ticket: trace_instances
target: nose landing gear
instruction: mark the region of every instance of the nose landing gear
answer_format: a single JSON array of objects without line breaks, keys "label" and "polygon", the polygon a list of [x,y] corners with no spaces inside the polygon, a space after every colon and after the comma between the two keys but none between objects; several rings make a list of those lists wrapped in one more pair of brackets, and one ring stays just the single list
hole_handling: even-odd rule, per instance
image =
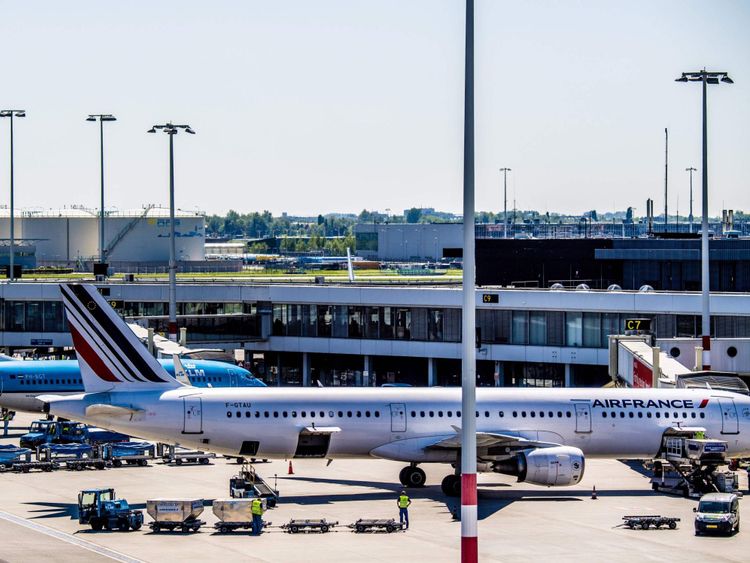
[{"label": "nose landing gear", "polygon": [[424,486],[426,481],[426,475],[424,471],[415,464],[411,464],[400,471],[399,480],[402,485],[412,488],[419,488]]}]

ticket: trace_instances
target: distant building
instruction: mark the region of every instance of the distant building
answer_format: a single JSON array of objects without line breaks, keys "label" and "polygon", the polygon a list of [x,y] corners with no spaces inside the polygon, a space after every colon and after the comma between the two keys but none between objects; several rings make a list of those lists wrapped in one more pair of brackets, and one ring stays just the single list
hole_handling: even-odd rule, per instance
[{"label": "distant building", "polygon": [[[28,211],[17,212],[15,219],[15,237],[18,242],[36,246],[36,265],[71,266],[89,261],[99,261],[99,211],[94,209],[69,208],[60,210]],[[104,237],[106,249],[106,261],[110,263],[134,262],[149,263],[155,262],[166,263],[169,257],[169,209],[149,206],[140,210],[128,211],[107,211],[104,223]],[[178,261],[204,261],[205,217],[195,212],[177,211],[175,224],[176,257]],[[7,239],[9,235],[9,209],[0,209],[0,239]]]}]

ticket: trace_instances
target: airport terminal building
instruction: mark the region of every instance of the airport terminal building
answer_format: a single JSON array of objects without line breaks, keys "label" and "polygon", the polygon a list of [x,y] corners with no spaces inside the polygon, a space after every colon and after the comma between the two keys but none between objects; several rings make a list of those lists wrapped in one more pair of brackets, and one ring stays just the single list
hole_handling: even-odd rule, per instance
[{"label": "airport terminal building", "polygon": [[[461,291],[458,285],[418,284],[380,285],[372,283],[191,283],[178,285],[178,324],[187,329],[187,345],[193,348],[241,349],[254,372],[271,385],[367,386],[397,383],[416,385],[460,385]],[[560,290],[484,287],[476,289],[477,325],[481,345],[476,356],[479,386],[599,386],[607,381],[608,335],[623,333],[626,318],[649,318],[657,339],[694,339],[700,335],[700,292]],[[10,352],[19,348],[56,349],[71,345],[57,284],[26,282],[0,285],[0,345]],[[742,372],[750,354],[750,339],[750,293],[713,293],[711,298],[713,349],[713,368]],[[123,316],[160,331],[167,329],[168,285],[136,282],[96,284]],[[681,350],[669,344],[675,356]],[[684,352],[681,361],[691,361]]]}]

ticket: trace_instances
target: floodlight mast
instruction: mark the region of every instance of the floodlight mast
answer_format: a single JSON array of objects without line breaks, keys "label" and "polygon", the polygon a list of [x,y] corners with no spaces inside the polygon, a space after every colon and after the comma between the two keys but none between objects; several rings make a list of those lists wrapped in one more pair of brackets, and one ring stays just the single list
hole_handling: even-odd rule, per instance
[{"label": "floodlight mast", "polygon": [[175,224],[174,183],[174,157],[173,140],[175,135],[181,130],[193,135],[195,132],[188,124],[174,124],[170,122],[165,124],[152,126],[147,132],[154,133],[161,130],[169,136],[169,198],[170,220],[170,246],[169,269],[169,309],[168,336],[170,340],[177,342],[176,285],[176,273]]},{"label": "floodlight mast", "polygon": [[733,80],[729,77],[727,72],[711,72],[704,69],[700,71],[684,73],[674,81],[681,82],[702,82],[702,206],[701,237],[701,275],[702,297],[701,335],[703,351],[702,366],[704,370],[710,370],[711,361],[710,356],[710,298],[709,251],[708,228],[708,162],[707,139],[707,85],[720,83],[733,84]]}]

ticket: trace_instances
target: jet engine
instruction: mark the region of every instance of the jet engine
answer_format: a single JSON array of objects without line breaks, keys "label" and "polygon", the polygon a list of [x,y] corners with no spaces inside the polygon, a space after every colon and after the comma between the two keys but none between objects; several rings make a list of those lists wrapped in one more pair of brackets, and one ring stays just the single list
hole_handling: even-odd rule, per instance
[{"label": "jet engine", "polygon": [[545,486],[566,486],[575,484],[581,481],[584,473],[585,465],[584,453],[578,448],[566,446],[558,446],[523,451],[514,457],[507,460],[500,461],[493,463],[493,471],[518,477],[518,482],[525,482]]}]

